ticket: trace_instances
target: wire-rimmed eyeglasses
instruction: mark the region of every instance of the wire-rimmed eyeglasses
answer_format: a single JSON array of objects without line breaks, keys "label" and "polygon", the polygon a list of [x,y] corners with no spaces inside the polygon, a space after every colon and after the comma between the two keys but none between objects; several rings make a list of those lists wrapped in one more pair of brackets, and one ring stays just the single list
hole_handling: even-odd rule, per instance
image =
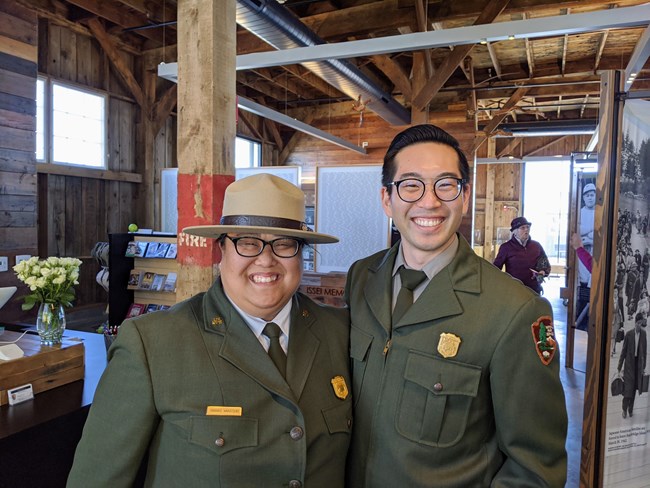
[{"label": "wire-rimmed eyeglasses", "polygon": [[[460,194],[464,184],[468,182],[465,179],[453,177],[444,177],[434,181],[432,186],[434,193],[439,201],[449,202],[455,200]],[[412,203],[419,200],[424,196],[426,188],[426,183],[420,179],[416,178],[408,178],[392,182],[388,185],[392,185],[396,188],[399,198],[405,202]]]},{"label": "wire-rimmed eyeglasses", "polygon": [[237,254],[243,257],[255,257],[261,254],[266,246],[269,245],[274,255],[281,258],[291,258],[297,255],[304,243],[304,240],[288,237],[283,237],[267,241],[260,238],[247,236],[239,237],[232,237],[225,235],[226,238],[233,242]]}]

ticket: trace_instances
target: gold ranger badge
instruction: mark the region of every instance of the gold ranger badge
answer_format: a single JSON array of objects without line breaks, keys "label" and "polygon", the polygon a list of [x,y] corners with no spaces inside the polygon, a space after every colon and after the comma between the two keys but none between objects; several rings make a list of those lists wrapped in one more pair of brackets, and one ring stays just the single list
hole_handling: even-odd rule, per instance
[{"label": "gold ranger badge", "polygon": [[542,316],[531,326],[532,334],[537,354],[544,365],[549,365],[553,358],[557,349],[557,343],[554,336],[554,330],[551,316]]},{"label": "gold ranger badge", "polygon": [[331,379],[331,383],[335,394],[339,399],[345,400],[349,393],[345,380],[343,376],[337,375]]},{"label": "gold ranger badge", "polygon": [[211,324],[213,327],[217,327],[223,325],[224,322],[221,316],[216,316],[212,319]]},{"label": "gold ranger badge", "polygon": [[458,351],[462,339],[454,334],[448,333],[441,333],[437,349],[440,354],[445,358],[455,357]]}]

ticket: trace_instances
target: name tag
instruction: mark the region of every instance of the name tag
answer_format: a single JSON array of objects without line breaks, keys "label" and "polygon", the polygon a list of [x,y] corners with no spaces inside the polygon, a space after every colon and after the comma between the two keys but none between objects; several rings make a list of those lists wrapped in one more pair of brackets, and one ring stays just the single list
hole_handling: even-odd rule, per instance
[{"label": "name tag", "polygon": [[230,406],[208,406],[206,410],[206,416],[242,416],[242,407]]}]

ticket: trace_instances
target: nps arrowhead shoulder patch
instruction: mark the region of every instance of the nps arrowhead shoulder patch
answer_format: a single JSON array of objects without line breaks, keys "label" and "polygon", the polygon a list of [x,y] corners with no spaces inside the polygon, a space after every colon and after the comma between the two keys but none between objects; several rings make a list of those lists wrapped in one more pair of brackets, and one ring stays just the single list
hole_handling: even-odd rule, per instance
[{"label": "nps arrowhead shoulder patch", "polygon": [[531,329],[534,343],[536,351],[541,361],[545,365],[549,365],[551,362],[557,350],[557,342],[554,336],[554,330],[551,316],[541,316],[537,321],[532,324]]}]

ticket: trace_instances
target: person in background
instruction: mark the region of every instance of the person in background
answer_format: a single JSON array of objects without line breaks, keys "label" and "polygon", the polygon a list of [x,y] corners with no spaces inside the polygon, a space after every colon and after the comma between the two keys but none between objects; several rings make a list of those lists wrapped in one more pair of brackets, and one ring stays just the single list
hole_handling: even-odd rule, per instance
[{"label": "person in background", "polygon": [[531,239],[530,234],[531,223],[524,216],[515,218],[511,222],[511,228],[512,236],[510,240],[501,245],[493,264],[500,269],[505,265],[505,271],[539,294],[543,293],[541,282],[551,273],[550,263],[543,248],[540,243]]},{"label": "person in background", "polygon": [[283,179],[267,174],[260,174],[236,181],[226,188],[221,224],[185,228],[184,233],[217,239],[221,250],[220,275],[206,293],[201,293],[162,312],[156,312],[125,321],[108,353],[109,363],[97,389],[68,480],[68,487],[131,487],[141,462],[147,457],[145,486],[162,487],[250,487],[273,486],[342,487],[352,419],[348,352],[349,330],[347,310],[322,307],[297,292],[303,272],[302,247],[314,243],[337,243],[337,238],[311,231],[304,222],[304,192]]},{"label": "person in background", "polygon": [[[402,239],[391,248],[355,262],[348,273],[345,295],[351,316],[350,346],[355,420],[347,469],[347,487],[433,487],[460,488],[490,486],[565,487],[566,474],[566,439],[567,419],[550,303],[476,255],[458,231],[470,201],[470,169],[466,158],[453,136],[433,125],[416,125],[401,132],[393,140],[383,160],[381,199],[384,210],[399,230]],[[525,406],[512,398],[525,398]]]},{"label": "person in background", "polygon": [[578,233],[573,233],[571,237],[571,244],[574,249],[581,264],[588,270],[589,274],[589,286],[590,286],[592,266],[592,256],[590,252],[586,250],[583,245],[581,237]]},{"label": "person in background", "polygon": [[[594,227],[596,196],[596,186],[592,183],[588,183],[583,186],[582,193],[583,205],[580,210],[579,223],[579,229],[581,245],[587,253],[592,254],[593,250],[594,236]],[[591,271],[580,261],[577,266],[579,283],[576,304],[576,328],[580,330],[587,330],[589,321],[589,309],[591,278]]]},{"label": "person in background", "polygon": [[618,369],[619,375],[624,366],[623,375],[624,388],[622,406],[623,409],[622,416],[625,420],[626,416],[633,417],[633,409],[637,390],[641,391],[642,378],[645,372],[647,351],[646,320],[642,313],[637,313],[635,319],[635,328],[626,332],[618,364]]},{"label": "person in background", "polygon": [[616,287],[614,287],[613,292],[613,312],[612,335],[612,349],[611,356],[613,357],[616,353],[616,344],[620,342],[620,337],[622,334],[624,339],[624,322],[623,311],[620,305],[619,294],[619,289]]}]

